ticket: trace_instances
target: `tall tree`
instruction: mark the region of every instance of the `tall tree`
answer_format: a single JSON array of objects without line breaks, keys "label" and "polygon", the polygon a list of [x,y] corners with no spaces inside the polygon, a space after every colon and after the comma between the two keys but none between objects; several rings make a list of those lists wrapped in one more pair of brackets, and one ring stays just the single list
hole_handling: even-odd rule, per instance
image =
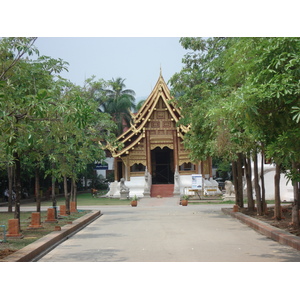
[{"label": "tall tree", "polygon": [[130,89],[126,89],[125,90],[126,86],[124,82],[126,80],[119,77],[108,81],[108,86],[112,89],[104,89],[105,96],[102,100],[100,107],[101,110],[111,115],[113,120],[117,123],[117,129],[116,134],[121,135],[126,127],[130,127],[130,123],[132,119],[131,114],[131,110],[135,109],[135,92]]},{"label": "tall tree", "polygon": [[235,109],[237,105],[241,105],[230,95],[239,83],[235,82],[231,83],[229,78],[224,76],[225,70],[223,57],[226,50],[232,45],[232,39],[214,38],[207,39],[195,38],[182,38],[181,42],[184,48],[194,50],[186,55],[183,60],[185,65],[182,71],[171,78],[172,92],[174,96],[178,95],[175,100],[182,109],[182,113],[184,118],[180,121],[191,125],[190,131],[185,137],[185,146],[191,150],[191,157],[193,161],[204,160],[209,156],[223,156],[228,160],[233,162],[233,166],[238,165],[238,168],[233,168],[236,174],[234,182],[236,190],[236,199],[239,206],[243,207],[243,193],[242,174],[241,169],[243,161],[242,154],[248,144],[243,138],[246,134],[243,123]]},{"label": "tall tree", "polygon": [[[192,152],[192,157],[201,158],[209,154],[214,155],[218,154],[236,160],[239,153],[248,156],[252,153],[254,160],[254,165],[258,166],[256,151],[263,153],[276,164],[277,171],[275,184],[276,188],[276,203],[275,218],[280,219],[281,215],[279,192],[279,173],[286,169],[288,175],[296,181],[298,177],[296,168],[298,160],[296,155],[291,154],[296,152],[286,143],[281,141],[288,135],[293,140],[297,140],[297,131],[293,122],[291,112],[294,108],[296,121],[300,115],[297,110],[299,101],[299,54],[300,38],[211,38],[207,39],[195,38],[182,38],[181,42],[184,48],[194,50],[183,58],[185,65],[182,71],[171,78],[171,83],[174,95],[180,95],[176,99],[183,110],[185,117],[182,121],[191,124],[191,131],[186,136],[186,144]],[[261,176],[261,187],[258,181],[258,171],[255,166],[254,172],[257,202],[260,213],[264,213],[265,208],[264,189],[264,180]],[[263,159],[261,165],[261,172],[263,172]]]},{"label": "tall tree", "polygon": [[[300,75],[299,70],[300,58],[299,60],[300,38],[240,38],[240,50],[251,55],[253,63],[248,63],[250,72],[249,75],[240,90],[246,101],[248,107],[249,117],[251,121],[249,125],[254,129],[256,136],[264,147],[266,156],[276,164],[275,187],[275,219],[281,220],[281,215],[279,185],[280,174],[283,170],[283,162],[285,165],[285,169],[292,169],[292,161],[287,161],[291,148],[284,148],[286,144],[280,142],[282,137],[287,132],[291,133],[295,126],[292,120],[291,112],[293,105],[298,105],[299,101],[299,81]],[[294,136],[290,135],[293,140]]]},{"label": "tall tree", "polygon": [[[106,139],[107,143],[116,137],[111,133],[115,127],[108,114],[100,112],[97,108],[97,102],[85,93],[86,90],[71,84],[66,91],[59,94],[59,104],[63,103],[62,111],[57,112],[60,117],[57,121],[51,123],[50,138],[52,142],[49,153],[49,158],[55,169],[50,170],[51,175],[60,176],[63,178],[67,213],[70,213],[70,201],[76,201],[76,182],[79,180],[78,175],[85,169],[87,164],[92,163],[96,161],[100,161],[105,158],[105,152],[101,148],[99,142]],[[72,190],[70,191],[67,182],[70,178]],[[69,197],[71,192],[72,198]]]},{"label": "tall tree", "polygon": [[15,218],[20,219],[21,181],[20,173],[25,153],[31,152],[26,158],[31,160],[35,167],[38,175],[41,162],[47,158],[56,170],[49,170],[49,174],[57,177],[61,176],[70,177],[74,183],[77,179],[77,175],[84,165],[104,157],[104,151],[100,149],[99,141],[105,137],[108,142],[111,136],[109,132],[115,127],[108,114],[97,112],[97,104],[93,99],[82,96],[83,92],[80,88],[55,75],[67,67],[67,63],[61,60],[43,56],[34,61],[20,57],[12,41],[0,40],[2,67],[1,71],[0,100],[0,128],[1,136],[0,143],[1,147],[0,152],[1,162],[15,166],[16,195]]}]

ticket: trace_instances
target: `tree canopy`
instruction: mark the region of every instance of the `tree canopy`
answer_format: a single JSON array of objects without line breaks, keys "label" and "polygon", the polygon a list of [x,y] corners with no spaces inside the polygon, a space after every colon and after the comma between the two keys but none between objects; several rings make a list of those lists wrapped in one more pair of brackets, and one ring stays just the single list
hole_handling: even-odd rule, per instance
[{"label": "tree canopy", "polygon": [[97,110],[98,104],[85,88],[77,86],[57,75],[63,70],[67,70],[68,64],[61,59],[54,59],[50,57],[41,56],[34,60],[28,58],[34,53],[38,53],[34,46],[35,38],[2,38],[0,42],[0,127],[1,134],[0,145],[0,167],[15,166],[16,178],[16,202],[15,217],[19,218],[20,209],[21,187],[20,171],[22,166],[30,164],[38,169],[47,162],[52,166],[46,173],[55,175],[58,180],[63,177],[68,177],[77,180],[77,175],[87,164],[105,158],[105,152],[100,148],[99,141],[104,140],[108,141],[115,139],[114,131],[115,125],[108,114],[101,112]]},{"label": "tree canopy", "polygon": [[116,121],[117,127],[116,134],[119,135],[123,133],[125,127],[130,127],[130,123],[132,119],[131,114],[131,110],[135,110],[135,92],[130,89],[126,89],[125,90],[126,86],[124,82],[126,80],[119,77],[108,81],[107,88],[102,90],[104,93],[100,105],[100,109],[105,112],[111,115],[115,123]]},{"label": "tree canopy", "polygon": [[[191,129],[185,138],[185,146],[191,150],[191,155],[194,160],[201,160],[209,156],[220,156],[231,161],[239,160],[240,155],[252,156],[259,151],[283,170],[287,171],[294,184],[299,178],[299,158],[297,154],[299,130],[299,126],[295,121],[299,104],[299,63],[300,38],[181,38],[181,43],[184,48],[192,50],[183,58],[184,68],[178,73],[174,74],[170,81],[172,88],[172,92],[183,111],[184,118],[180,121],[191,125]],[[276,217],[280,218],[280,212]]]}]

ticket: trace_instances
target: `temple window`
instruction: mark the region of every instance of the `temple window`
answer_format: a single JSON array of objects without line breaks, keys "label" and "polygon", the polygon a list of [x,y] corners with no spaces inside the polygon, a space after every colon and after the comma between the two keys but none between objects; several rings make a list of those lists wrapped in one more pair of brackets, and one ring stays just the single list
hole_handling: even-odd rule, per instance
[{"label": "temple window", "polygon": [[195,169],[195,165],[190,162],[188,163],[184,163],[180,166],[180,170],[183,171],[194,171]]},{"label": "temple window", "polygon": [[145,171],[145,167],[144,165],[140,163],[138,165],[137,163],[135,164],[130,167],[130,171],[133,172],[143,172]]}]

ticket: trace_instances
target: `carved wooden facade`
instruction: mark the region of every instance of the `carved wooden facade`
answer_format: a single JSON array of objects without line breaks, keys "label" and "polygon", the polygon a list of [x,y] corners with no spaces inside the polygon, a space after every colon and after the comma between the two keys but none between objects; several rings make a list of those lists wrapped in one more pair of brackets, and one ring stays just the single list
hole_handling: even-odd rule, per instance
[{"label": "carved wooden facade", "polygon": [[188,127],[176,125],[181,116],[180,111],[171,101],[170,92],[161,74],[153,90],[141,108],[136,114],[132,115],[133,119],[131,126],[128,130],[117,138],[124,146],[120,151],[112,150],[112,154],[115,159],[115,178],[118,182],[122,177],[129,181],[131,177],[140,176],[144,176],[146,166],[153,179],[153,183],[167,182],[172,183],[174,176],[175,168],[178,167],[179,174],[188,174],[201,173],[211,176],[211,160],[204,162],[195,164],[190,161],[188,151],[184,149],[183,142],[183,136],[188,131]]}]

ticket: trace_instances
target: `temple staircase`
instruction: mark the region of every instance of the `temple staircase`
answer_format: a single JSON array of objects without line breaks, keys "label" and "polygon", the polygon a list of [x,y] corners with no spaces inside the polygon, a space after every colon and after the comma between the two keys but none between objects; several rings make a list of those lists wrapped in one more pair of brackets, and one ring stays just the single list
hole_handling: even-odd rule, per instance
[{"label": "temple staircase", "polygon": [[155,197],[159,196],[164,197],[173,197],[174,188],[174,184],[153,184],[151,187],[151,197]]}]

